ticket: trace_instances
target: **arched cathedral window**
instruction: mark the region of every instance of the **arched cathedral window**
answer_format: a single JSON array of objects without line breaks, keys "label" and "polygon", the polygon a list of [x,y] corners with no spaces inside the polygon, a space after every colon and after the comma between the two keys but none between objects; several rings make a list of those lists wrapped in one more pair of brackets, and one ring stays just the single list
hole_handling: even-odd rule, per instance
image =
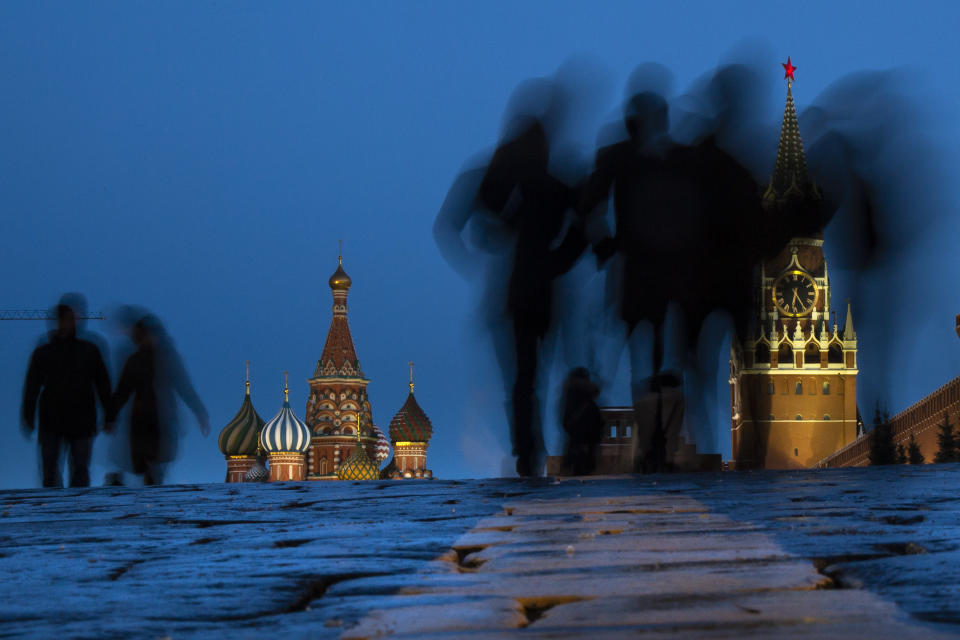
[{"label": "arched cathedral window", "polygon": [[769,347],[765,342],[761,342],[761,343],[757,345],[755,352],[755,360],[757,364],[770,364],[770,351]]},{"label": "arched cathedral window", "polygon": [[802,381],[798,380],[795,385],[795,394],[798,395],[802,395],[803,391]]},{"label": "arched cathedral window", "polygon": [[793,365],[793,349],[786,341],[779,346],[779,355],[778,357],[780,365]]},{"label": "arched cathedral window", "polygon": [[807,364],[820,364],[820,350],[818,346],[811,342],[806,347],[804,355],[804,362]]},{"label": "arched cathedral window", "polygon": [[843,359],[843,352],[841,346],[837,344],[833,344],[829,346],[828,355],[828,362],[835,364],[842,364],[844,360]]}]

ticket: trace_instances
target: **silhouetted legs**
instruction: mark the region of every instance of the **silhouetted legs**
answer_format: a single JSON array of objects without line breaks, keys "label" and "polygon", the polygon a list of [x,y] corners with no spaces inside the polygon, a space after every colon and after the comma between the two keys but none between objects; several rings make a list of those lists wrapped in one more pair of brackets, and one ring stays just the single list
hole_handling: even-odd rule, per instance
[{"label": "silhouetted legs", "polygon": [[43,487],[62,487],[62,479],[60,465],[60,458],[61,452],[65,447],[68,451],[70,474],[70,487],[86,487],[90,485],[89,472],[89,467],[92,451],[93,436],[70,436],[42,431],[38,435],[41,452],[43,483]]},{"label": "silhouetted legs", "polygon": [[[646,378],[637,378],[635,374],[631,386],[636,428],[633,442],[635,471],[647,473],[665,472],[673,469],[674,456],[679,447],[679,437],[683,422],[685,407],[683,388],[683,375],[679,368],[683,361],[683,317],[677,308],[673,304],[662,320],[654,323],[652,363],[653,375]],[[628,324],[628,336],[635,329],[636,323]]]},{"label": "silhouetted legs", "polygon": [[536,395],[536,384],[539,353],[544,334],[535,323],[526,322],[522,319],[515,319],[514,327],[517,373],[512,395],[513,411],[512,430],[513,452],[517,457],[516,471],[520,476],[535,476],[540,474],[539,466],[542,448],[542,435],[538,412],[538,401]]}]

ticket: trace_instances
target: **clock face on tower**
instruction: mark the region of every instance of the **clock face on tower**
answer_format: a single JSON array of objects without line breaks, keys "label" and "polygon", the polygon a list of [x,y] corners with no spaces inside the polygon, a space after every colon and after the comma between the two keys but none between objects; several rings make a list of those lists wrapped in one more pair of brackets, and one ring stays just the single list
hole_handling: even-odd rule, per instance
[{"label": "clock face on tower", "polygon": [[806,315],[812,311],[817,295],[817,288],[814,280],[808,273],[798,270],[793,270],[782,273],[774,282],[772,289],[773,301],[779,313],[789,317],[796,317]]}]

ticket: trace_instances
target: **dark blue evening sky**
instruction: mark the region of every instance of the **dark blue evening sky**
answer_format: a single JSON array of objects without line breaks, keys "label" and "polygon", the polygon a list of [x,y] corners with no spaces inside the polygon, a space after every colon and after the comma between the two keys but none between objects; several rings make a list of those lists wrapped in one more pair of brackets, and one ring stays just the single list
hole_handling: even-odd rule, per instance
[{"label": "dark blue evening sky", "polygon": [[[309,378],[322,349],[332,305],[327,279],[336,266],[337,238],[344,240],[344,266],[353,279],[349,316],[359,357],[369,379],[374,421],[384,428],[405,399],[408,359],[416,362],[417,397],[435,425],[428,465],[442,478],[498,475],[508,449],[502,383],[476,315],[479,288],[458,276],[440,256],[430,229],[447,189],[469,156],[495,143],[507,98],[520,80],[550,74],[574,54],[584,56],[605,72],[597,79],[597,119],[580,123],[588,149],[601,118],[616,112],[629,71],[642,62],[657,61],[673,69],[675,91],[732,56],[743,41],[758,42],[769,54],[769,124],[777,124],[783,108],[782,63],[789,54],[798,68],[794,94],[800,111],[829,84],[856,70],[901,69],[912,82],[937,154],[930,168],[948,195],[939,210],[915,212],[929,222],[913,259],[875,277],[871,301],[852,301],[861,338],[861,406],[869,418],[875,398],[884,397],[895,412],[960,373],[960,344],[953,332],[960,232],[954,174],[960,163],[960,72],[955,61],[960,9],[953,2],[476,2],[122,2],[3,2],[0,11],[0,309],[47,308],[65,291],[83,291],[94,310],[118,303],[142,303],[164,320],[211,415],[212,434],[203,440],[192,419],[170,482],[220,482],[226,469],[215,436],[238,408],[243,394],[243,361],[252,360],[253,404],[267,420],[282,404],[282,370],[291,371],[291,403],[302,418]],[[23,440],[17,428],[19,396],[30,350],[43,331],[42,323],[2,322],[0,328],[1,487],[37,486],[36,443]],[[605,392],[605,402],[624,405],[629,400],[623,367],[616,383]],[[729,458],[729,413],[717,406],[717,440]],[[893,336],[870,332],[872,313],[892,313]],[[844,274],[832,271],[835,301],[845,299]],[[97,485],[105,471],[100,443],[92,476]],[[556,428],[547,422],[548,442],[557,450]],[[776,151],[775,128],[769,151],[771,168]],[[843,249],[828,244],[827,257]]]}]

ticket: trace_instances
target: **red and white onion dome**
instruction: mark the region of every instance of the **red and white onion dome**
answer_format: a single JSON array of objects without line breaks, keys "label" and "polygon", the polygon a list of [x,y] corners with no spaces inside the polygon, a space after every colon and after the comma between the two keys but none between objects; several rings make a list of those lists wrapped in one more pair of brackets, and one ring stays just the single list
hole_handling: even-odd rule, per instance
[{"label": "red and white onion dome", "polygon": [[376,451],[376,459],[379,464],[390,457],[390,447],[386,436],[380,428],[375,425],[372,427],[377,438]]}]

